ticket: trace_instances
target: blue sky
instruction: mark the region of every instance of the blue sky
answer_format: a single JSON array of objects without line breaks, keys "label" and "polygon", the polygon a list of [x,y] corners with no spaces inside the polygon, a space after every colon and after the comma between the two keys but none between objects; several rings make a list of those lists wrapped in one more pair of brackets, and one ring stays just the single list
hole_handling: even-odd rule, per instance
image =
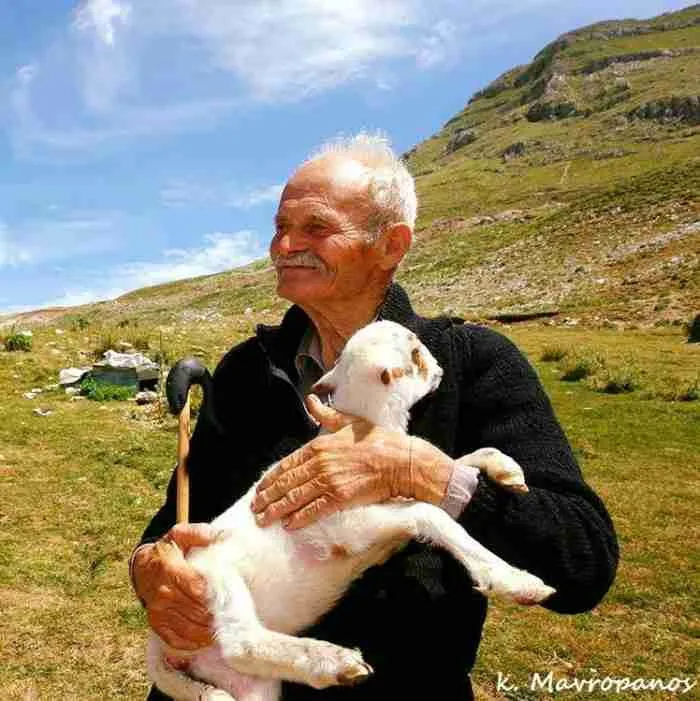
[{"label": "blue sky", "polygon": [[366,129],[386,131],[400,153],[430,135],[465,104],[471,94],[510,67],[529,61],[540,48],[563,32],[601,19],[653,16],[691,3],[656,0],[87,0],[0,0],[0,312],[105,299],[139,287],[228,269],[265,255],[280,187],[297,163],[325,139]]}]

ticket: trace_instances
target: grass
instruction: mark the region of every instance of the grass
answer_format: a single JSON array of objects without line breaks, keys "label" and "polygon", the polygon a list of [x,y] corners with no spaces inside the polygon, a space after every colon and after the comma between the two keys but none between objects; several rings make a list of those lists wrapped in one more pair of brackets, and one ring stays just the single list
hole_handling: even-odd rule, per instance
[{"label": "grass", "polygon": [[[92,345],[84,330],[66,330],[57,343],[52,327],[35,328],[35,350],[25,354],[0,354],[0,384],[14,389],[5,400],[6,417],[0,425],[0,480],[3,496],[0,512],[0,597],[4,617],[0,640],[0,685],[10,698],[73,698],[142,699],[147,685],[143,662],[145,619],[129,590],[126,562],[134,541],[161,501],[174,459],[177,422],[156,407],[141,407],[121,402],[73,402],[56,390],[29,402],[22,397],[23,390],[53,382],[60,367],[81,362],[81,350]],[[562,383],[557,365],[540,360],[547,349],[565,349],[584,348],[605,357],[606,368],[632,363],[648,378],[668,376],[689,387],[696,380],[700,346],[686,343],[682,327],[633,330],[566,328],[527,324],[505,330],[532,358],[589,480],[607,503],[619,532],[624,556],[617,583],[603,605],[593,613],[570,617],[495,603],[491,608],[475,676],[480,698],[506,699],[494,691],[497,670],[524,680],[533,669],[582,676],[593,666],[599,674],[652,676],[692,674],[697,662],[693,630],[696,603],[690,583],[699,563],[689,550],[687,534],[695,517],[700,408],[698,402],[670,402],[638,392],[614,396],[597,392],[585,382]],[[184,325],[163,332],[163,343],[175,357],[190,354],[195,347],[209,349],[208,365],[231,344],[250,333],[250,320],[232,316],[221,323],[189,328]],[[37,403],[55,410],[48,418],[32,416]],[[104,331],[93,328],[95,339]]]},{"label": "grass", "polygon": [[568,354],[567,350],[558,346],[552,346],[550,347],[546,347],[542,352],[540,356],[540,360],[544,362],[553,362],[562,360]]}]

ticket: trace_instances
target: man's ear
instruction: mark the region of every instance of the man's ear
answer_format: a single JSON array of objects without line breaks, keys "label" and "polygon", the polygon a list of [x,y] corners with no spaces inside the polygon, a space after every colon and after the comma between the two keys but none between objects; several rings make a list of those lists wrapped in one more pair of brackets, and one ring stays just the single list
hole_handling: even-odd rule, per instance
[{"label": "man's ear", "polygon": [[379,242],[382,254],[379,265],[384,270],[392,270],[397,267],[410,248],[412,241],[413,233],[411,227],[404,223],[398,223],[388,226],[382,233]]},{"label": "man's ear", "polygon": [[336,388],[336,383],[334,375],[335,367],[322,376],[312,387],[310,391],[315,394],[320,395],[325,395],[332,394]]}]

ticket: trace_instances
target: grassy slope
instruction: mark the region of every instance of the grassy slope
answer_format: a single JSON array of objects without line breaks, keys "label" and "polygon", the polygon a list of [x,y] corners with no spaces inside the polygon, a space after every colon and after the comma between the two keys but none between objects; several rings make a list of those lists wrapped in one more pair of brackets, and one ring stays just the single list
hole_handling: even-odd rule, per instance
[{"label": "grassy slope", "polygon": [[[481,698],[536,699],[544,696],[525,689],[505,697],[494,691],[495,672],[509,673],[524,686],[529,672],[554,670],[560,675],[598,675],[684,676],[697,670],[697,600],[692,587],[699,563],[691,551],[695,525],[700,414],[699,404],[645,399],[642,392],[621,396],[598,395],[583,383],[561,383],[558,366],[538,361],[543,348],[554,345],[606,353],[613,363],[634,362],[641,370],[645,389],[667,374],[685,383],[697,375],[700,347],[684,344],[679,327],[605,329],[603,318],[643,322],[686,317],[698,309],[697,234],[679,234],[684,224],[698,219],[698,127],[623,120],[622,115],[640,103],[672,93],[698,94],[698,56],[690,54],[646,63],[625,75],[632,87],[628,100],[606,110],[556,121],[529,123],[519,102],[527,84],[474,100],[458,117],[409,156],[423,202],[419,240],[401,274],[422,313],[446,308],[475,317],[512,307],[555,306],[585,322],[573,328],[528,324],[502,329],[530,353],[591,483],[605,498],[619,531],[624,556],[617,583],[603,605],[593,613],[569,618],[497,604],[492,607],[476,675]],[[136,291],[113,302],[44,314],[51,324],[36,326],[33,353],[0,353],[0,385],[5,389],[0,437],[0,688],[9,699],[141,699],[146,685],[142,661],[144,620],[127,587],[126,559],[134,541],[162,498],[175,448],[175,424],[161,409],[114,403],[72,402],[54,390],[29,401],[21,393],[54,382],[59,368],[86,364],[89,352],[110,338],[131,340],[174,358],[194,351],[212,365],[229,346],[249,334],[255,323],[276,321],[285,305],[274,297],[272,276],[263,260],[239,271]],[[581,30],[556,59],[571,78],[568,89],[583,110],[597,105],[585,96],[580,69],[595,58],[655,48],[698,47],[698,26],[604,40],[590,36],[611,28],[609,24]],[[448,156],[443,149],[456,127],[478,123],[479,140]],[[530,219],[471,225],[470,216],[524,209]],[[504,163],[499,153],[514,141],[525,141],[525,155]],[[680,24],[700,14],[697,8],[656,21]],[[45,419],[32,414],[37,405],[55,411]],[[78,316],[91,321],[87,330],[76,329]],[[511,81],[526,69],[517,69],[505,78]],[[658,238],[675,231],[669,242]]]}]

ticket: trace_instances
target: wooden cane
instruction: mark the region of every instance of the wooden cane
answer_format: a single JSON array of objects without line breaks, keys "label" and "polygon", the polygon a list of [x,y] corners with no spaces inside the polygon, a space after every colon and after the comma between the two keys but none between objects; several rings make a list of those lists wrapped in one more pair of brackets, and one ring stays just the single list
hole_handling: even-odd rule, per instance
[{"label": "wooden cane", "polygon": [[177,362],[169,372],[166,381],[166,395],[170,412],[178,418],[178,435],[176,481],[176,523],[189,523],[190,488],[188,466],[190,443],[190,388],[196,384],[202,386],[203,396],[202,409],[212,426],[219,427],[212,408],[212,378],[205,366],[196,358],[186,358]]},{"label": "wooden cane", "polygon": [[184,406],[179,414],[178,429],[177,463],[176,482],[176,517],[177,523],[189,523],[189,504],[190,498],[189,479],[189,475],[187,467],[187,460],[189,452],[190,430],[190,397],[188,392]]}]

